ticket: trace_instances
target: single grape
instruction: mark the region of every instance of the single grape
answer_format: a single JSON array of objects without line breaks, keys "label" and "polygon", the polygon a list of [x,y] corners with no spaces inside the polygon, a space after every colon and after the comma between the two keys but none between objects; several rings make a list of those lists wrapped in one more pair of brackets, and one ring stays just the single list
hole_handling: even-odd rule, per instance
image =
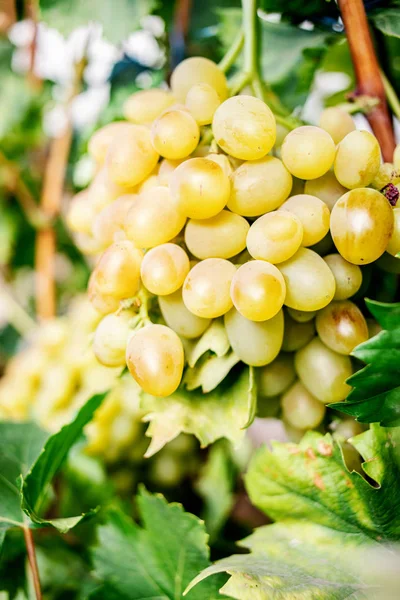
[{"label": "single grape", "polygon": [[347,134],[356,129],[355,124],[350,114],[338,107],[328,107],[322,113],[319,122],[319,126],[330,134],[335,144],[338,144]]},{"label": "single grape", "polygon": [[316,311],[302,311],[294,309],[288,307],[286,313],[294,320],[299,323],[305,323],[311,321],[315,316],[316,315]]},{"label": "single grape", "polygon": [[336,290],[333,300],[344,300],[349,298],[355,294],[360,289],[362,282],[362,272],[359,266],[352,264],[347,261],[339,254],[330,254],[324,257],[324,260],[332,271],[336,282]]},{"label": "single grape", "polygon": [[364,187],[370,184],[378,173],[380,165],[380,148],[377,140],[370,132],[356,130],[346,135],[338,146],[334,164],[334,170],[337,180],[345,187],[351,189]]},{"label": "single grape", "polygon": [[177,205],[181,213],[188,217],[196,219],[208,219],[220,213],[228,201],[230,193],[230,182],[228,177],[220,166],[213,161],[206,158],[193,158],[184,162],[179,166],[175,170],[171,177],[170,184],[170,188],[171,194]]},{"label": "single grape", "polygon": [[133,315],[131,311],[121,311],[120,313],[110,314],[104,317],[97,327],[94,335],[93,344],[93,349],[96,356],[100,363],[109,367],[121,367],[125,365],[125,355],[127,342],[132,331],[129,325]]},{"label": "single grape", "polygon": [[94,289],[103,296],[110,296],[118,299],[133,297],[138,291],[140,284],[140,265],[144,254],[129,241],[125,240],[112,244],[102,255],[93,272],[93,281]]},{"label": "single grape", "polygon": [[400,172],[395,167],[393,163],[387,163],[387,162],[380,165],[378,172],[375,177],[371,183],[371,186],[380,191],[386,186],[391,183],[394,185],[400,183]]},{"label": "single grape", "polygon": [[273,113],[263,101],[251,96],[242,95],[232,97],[221,104],[215,112],[212,124],[213,135],[218,145],[227,153],[237,158],[245,160],[253,160],[261,158],[269,152],[275,143],[276,133],[276,125]]},{"label": "single grape", "polygon": [[264,322],[256,322],[245,318],[233,307],[224,317],[225,326],[229,341],[234,352],[244,363],[254,366],[263,366],[269,364],[276,358],[280,351],[282,343],[284,326],[283,311],[279,311],[276,316]]},{"label": "single grape", "polygon": [[330,224],[331,232],[336,248],[345,260],[354,264],[368,264],[377,260],[385,250],[392,234],[394,221],[393,210],[388,201],[380,192],[367,188],[359,188],[348,192],[337,202],[332,211]]},{"label": "single grape", "polygon": [[171,294],[181,288],[188,273],[190,268],[189,259],[186,253],[180,246],[170,243],[166,243],[153,248],[146,253],[141,264],[141,275],[142,281],[146,288],[152,293],[156,295],[164,295]]},{"label": "single grape", "polygon": [[167,90],[156,88],[136,92],[129,96],[124,105],[123,110],[125,118],[129,121],[136,124],[145,124],[150,123],[160,115],[166,109],[176,102],[174,96]]},{"label": "single grape", "polygon": [[169,396],[177,389],[181,381],[184,363],[184,353],[182,343],[177,334],[165,325],[151,324],[133,333],[126,348],[126,362],[129,370],[133,377],[145,392],[155,396]]},{"label": "single grape", "polygon": [[96,273],[97,272],[93,271],[90,277],[88,285],[88,296],[91,303],[93,307],[96,311],[102,315],[110,314],[116,311],[119,307],[119,300],[113,296],[109,296],[102,294],[97,290],[96,285]]},{"label": "single grape", "polygon": [[386,252],[387,252],[393,256],[396,256],[400,251],[400,208],[394,208],[393,211],[394,223],[394,227],[388,243],[386,248]]},{"label": "single grape", "polygon": [[201,259],[212,258],[223,258],[228,259],[240,253],[246,246],[246,237],[250,227],[247,221],[242,217],[227,210],[223,210],[217,215],[209,219],[204,219],[198,220],[190,219],[187,224],[185,230],[185,243],[190,252],[196,257]]},{"label": "single grape", "polygon": [[120,121],[118,122],[113,122],[106,125],[101,128],[94,133],[89,140],[88,145],[88,152],[100,166],[105,162],[107,152],[111,143],[121,135],[125,134],[125,131],[130,129],[130,124],[124,121]]},{"label": "single grape", "polygon": [[291,308],[304,311],[313,311],[321,309],[328,304],[333,298],[335,291],[335,280],[331,271],[327,265],[320,256],[310,249],[300,248],[296,254],[288,260],[282,263],[278,267],[284,278],[286,285],[286,292],[285,305]]},{"label": "single grape", "polygon": [[341,354],[350,354],[354,348],[368,339],[368,327],[365,318],[357,306],[349,300],[333,302],[318,313],[316,320],[316,327],[318,335],[324,344],[331,349]]},{"label": "single grape", "polygon": [[332,209],[338,199],[347,192],[347,189],[338,182],[333,171],[330,170],[319,178],[306,181],[304,188],[304,193],[317,197],[324,202],[328,207],[330,211]]},{"label": "single grape", "polygon": [[284,202],[289,195],[292,187],[292,177],[286,168],[280,160],[271,156],[267,156],[259,160],[244,163],[231,175],[232,187],[231,196],[228,203],[228,207],[231,211],[239,214],[243,216],[251,217],[258,216],[276,209]]},{"label": "single grape", "polygon": [[87,190],[83,190],[76,194],[74,196],[69,204],[66,219],[67,224],[71,231],[90,234],[92,230],[92,225],[95,212],[94,208]]},{"label": "single grape", "polygon": [[195,149],[199,141],[200,133],[198,125],[190,113],[184,110],[174,109],[169,109],[157,118],[153,123],[151,129],[151,138],[155,151],[167,159],[175,160],[185,158],[191,154]]},{"label": "single grape", "polygon": [[207,159],[212,161],[219,165],[227,176],[230,178],[233,172],[233,167],[230,160],[228,156],[223,154],[207,153],[205,156]]},{"label": "single grape", "polygon": [[301,222],[303,230],[303,238],[301,244],[306,247],[316,244],[324,238],[329,231],[330,219],[330,212],[326,204],[317,197],[305,194],[293,196],[283,203],[279,210],[281,211],[286,210],[294,214]]},{"label": "single grape", "polygon": [[127,194],[120,197],[112,203],[104,207],[92,221],[92,226],[93,236],[104,248],[110,245],[115,241],[119,241],[115,238],[118,234],[123,232],[123,224],[129,210],[133,205],[137,198],[137,196],[133,194]]},{"label": "single grape", "polygon": [[274,211],[266,214],[258,218],[251,226],[247,236],[247,247],[249,252],[253,258],[267,261],[273,264],[279,263],[288,259],[296,253],[302,243],[303,237],[303,227],[299,218],[294,214],[286,211],[278,212]]},{"label": "single grape", "polygon": [[200,317],[207,318],[215,318],[221,316],[227,312],[232,308],[232,301],[230,295],[230,288],[233,276],[236,272],[236,267],[228,260],[216,258],[212,258],[201,261],[191,269],[184,282],[182,293],[183,300],[187,308],[194,314]]},{"label": "single grape", "polygon": [[170,241],[180,232],[184,225],[186,220],[184,216],[178,211],[176,204],[172,198],[168,188],[164,186],[160,186],[151,189],[141,194],[137,199],[127,214],[124,224],[124,230],[127,237],[130,240],[138,247],[147,249]]},{"label": "single grape", "polygon": [[208,84],[216,91],[221,100],[225,100],[228,95],[228,87],[226,77],[219,67],[211,60],[201,57],[192,57],[182,61],[175,69],[171,76],[171,86],[174,96],[181,102],[185,102],[188,93],[192,86],[199,84]]},{"label": "single grape", "polygon": [[323,176],[331,167],[335,157],[335,145],[330,135],[321,128],[313,126],[301,126],[290,132],[286,137],[282,146],[282,160],[289,172],[300,179],[313,179]]},{"label": "single grape", "polygon": [[323,420],[325,415],[326,409],[323,403],[313,396],[301,382],[297,380],[282,397],[282,405],[283,419],[293,427],[304,430],[317,428]]},{"label": "single grape", "polygon": [[347,440],[360,434],[365,430],[362,424],[351,418],[346,418],[338,423],[335,428],[333,433],[334,437]]},{"label": "single grape", "polygon": [[186,97],[186,106],[200,127],[212,123],[213,115],[220,104],[221,100],[216,90],[210,85],[206,83],[198,83],[190,88]]},{"label": "single grape", "polygon": [[272,318],[279,312],[285,299],[286,289],[284,278],[276,267],[270,263],[258,260],[245,263],[238,268],[233,277],[231,287],[231,297],[234,305],[239,312],[248,319],[255,321],[264,321]]},{"label": "single grape", "polygon": [[351,361],[349,357],[337,353],[325,346],[319,338],[315,337],[311,342],[297,352],[295,356],[295,369],[301,381],[311,394],[325,404],[338,402],[344,400],[352,388],[345,382],[352,374]]},{"label": "single grape", "polygon": [[315,326],[314,321],[311,320],[306,322],[300,323],[296,321],[287,313],[285,313],[284,322],[285,320],[284,334],[282,346],[282,350],[289,352],[294,352],[305,346],[305,345],[311,341],[315,334]]},{"label": "single grape", "polygon": [[211,323],[211,319],[198,317],[189,311],[184,304],[182,297],[182,290],[178,290],[172,294],[164,296],[160,296],[158,300],[162,316],[169,327],[179,335],[185,338],[192,339],[196,338],[203,334]]},{"label": "single grape", "polygon": [[261,397],[271,397],[278,396],[284,392],[293,382],[296,376],[294,368],[293,356],[285,353],[280,353],[278,357],[270,364],[257,369],[257,374],[258,392]]}]

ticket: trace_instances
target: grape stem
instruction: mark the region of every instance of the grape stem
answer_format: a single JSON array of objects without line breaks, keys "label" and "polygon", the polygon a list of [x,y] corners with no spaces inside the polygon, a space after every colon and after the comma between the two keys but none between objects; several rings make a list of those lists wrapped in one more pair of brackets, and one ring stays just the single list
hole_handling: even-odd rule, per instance
[{"label": "grape stem", "polygon": [[241,52],[243,48],[244,42],[244,34],[242,29],[240,29],[234,40],[232,44],[228,50],[225,55],[219,63],[219,67],[225,74],[233,66],[236,60]]},{"label": "grape stem", "polygon": [[392,111],[397,118],[400,119],[400,102],[395,90],[387,77],[381,69],[381,75],[386,95],[387,100]]}]

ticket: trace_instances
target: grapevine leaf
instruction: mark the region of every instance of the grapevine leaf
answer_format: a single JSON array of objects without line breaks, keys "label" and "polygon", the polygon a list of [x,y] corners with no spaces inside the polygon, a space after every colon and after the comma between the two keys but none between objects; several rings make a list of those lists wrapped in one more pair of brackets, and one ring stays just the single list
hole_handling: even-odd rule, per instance
[{"label": "grapevine leaf", "polygon": [[378,12],[371,17],[373,23],[376,28],[386,35],[395,37],[400,38],[400,8],[389,8],[391,9],[382,10]]},{"label": "grapevine leaf", "polygon": [[195,344],[187,358],[188,363],[190,367],[194,367],[201,356],[210,351],[219,357],[226,355],[230,347],[229,341],[226,332],[225,328],[221,319],[215,319],[211,325]]},{"label": "grapevine leaf", "polygon": [[188,367],[185,372],[184,380],[184,384],[189,391],[196,389],[201,387],[203,393],[207,393],[213,390],[223,381],[230,371],[240,360],[233,351],[223,356],[218,356],[208,353],[192,368]]},{"label": "grapevine leaf", "polygon": [[[117,598],[121,600],[174,600],[181,597],[185,588],[195,575],[210,564],[206,533],[203,523],[195,516],[185,512],[180,504],[168,504],[161,495],[153,495],[142,489],[138,497],[138,505],[143,527],[138,526],[134,521],[116,509],[109,512],[107,521],[98,529],[98,542],[91,552],[96,576],[103,583],[103,591],[99,590],[93,597],[98,598]],[[218,591],[224,580],[219,580],[206,582],[188,595],[188,600],[215,600],[222,598]]]},{"label": "grapevine leaf", "polygon": [[384,330],[372,338],[358,346],[352,353],[352,355],[368,364],[349,378],[348,382],[353,388],[345,401],[331,405],[331,407],[353,416],[360,422],[379,422],[385,426],[400,425],[400,372],[398,367],[400,358],[400,304],[387,304],[374,301],[366,300],[367,306]]},{"label": "grapevine leaf", "polygon": [[[252,553],[230,557],[207,569],[194,580],[188,589],[211,574],[225,571],[233,575],[222,591],[239,600],[276,598],[295,600],[311,598],[342,600],[349,598],[362,599],[387,597],[381,588],[386,578],[382,573],[377,577],[376,563],[382,571],[393,556],[387,545],[400,541],[400,518],[398,508],[398,499],[400,492],[400,428],[386,429],[374,424],[371,429],[351,440],[365,461],[361,467],[371,480],[356,472],[349,472],[345,464],[340,446],[329,436],[309,431],[298,445],[274,443],[272,451],[266,448],[260,449],[251,462],[246,481],[251,502],[277,522],[260,528],[240,544]],[[399,559],[397,556],[397,583]]]}]

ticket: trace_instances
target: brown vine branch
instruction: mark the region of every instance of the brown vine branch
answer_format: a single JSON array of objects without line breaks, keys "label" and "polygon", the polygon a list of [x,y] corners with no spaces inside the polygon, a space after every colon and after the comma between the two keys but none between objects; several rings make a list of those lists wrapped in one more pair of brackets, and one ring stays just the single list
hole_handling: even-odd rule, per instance
[{"label": "brown vine branch", "polygon": [[368,113],[367,117],[372,129],[380,144],[384,161],[392,162],[395,143],[392,121],[386,100],[385,91],[367,20],[366,14],[362,0],[338,0],[339,6],[344,24],[357,80],[358,93],[378,99],[380,103]]},{"label": "brown vine branch", "polygon": [[26,548],[31,571],[36,600],[42,600],[42,596],[40,582],[39,574],[34,543],[32,532],[27,526],[24,526],[23,529]]}]

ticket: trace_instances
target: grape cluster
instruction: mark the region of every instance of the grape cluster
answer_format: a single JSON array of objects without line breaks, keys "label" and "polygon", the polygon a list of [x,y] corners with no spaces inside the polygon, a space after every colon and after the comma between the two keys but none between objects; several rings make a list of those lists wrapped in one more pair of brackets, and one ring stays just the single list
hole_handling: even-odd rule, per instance
[{"label": "grape cluster", "polygon": [[351,350],[369,337],[368,322],[351,298],[362,288],[362,266],[378,260],[385,252],[394,257],[400,250],[400,208],[393,208],[385,193],[390,186],[393,200],[398,194],[400,156],[394,156],[395,164],[381,164],[379,143],[370,132],[356,130],[352,118],[338,107],[324,110],[319,126],[300,126],[290,131],[275,123],[273,112],[262,100],[247,94],[229,97],[227,79],[215,63],[200,57],[184,60],[171,75],[171,89],[153,89],[134,93],[125,104],[125,120],[107,125],[91,136],[88,149],[98,168],[90,187],[74,196],[67,219],[83,252],[100,255],[89,282],[89,296],[94,307],[104,315],[94,334],[94,352],[103,366],[127,367],[144,392],[160,397],[172,394],[181,383],[185,365],[185,343],[202,335],[214,319],[222,318],[231,347],[241,362],[258,368],[260,398],[281,397],[283,416],[290,425],[302,429],[319,426],[325,415],[325,404],[344,400],[350,389],[345,380],[352,374]]}]

